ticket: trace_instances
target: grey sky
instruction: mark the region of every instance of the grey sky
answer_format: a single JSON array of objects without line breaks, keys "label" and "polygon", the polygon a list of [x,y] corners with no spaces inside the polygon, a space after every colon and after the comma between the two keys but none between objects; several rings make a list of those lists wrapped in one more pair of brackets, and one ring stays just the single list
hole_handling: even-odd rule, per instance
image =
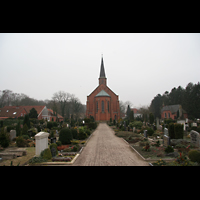
[{"label": "grey sky", "polygon": [[87,97],[98,85],[98,79],[100,71],[101,55],[103,53],[104,64],[107,80],[107,84],[115,93],[119,95],[119,99],[123,101],[131,101],[134,107],[139,107],[145,105],[150,105],[151,101],[158,93],[162,94],[166,91],[170,92],[172,88],[180,85],[185,88],[189,82],[197,83],[200,79],[199,73],[200,61],[200,34],[173,33],[159,34],[155,33],[149,34],[145,33],[141,34],[129,33],[88,33],[69,33],[54,34],[26,33],[18,34],[0,33],[0,70],[1,74],[0,83],[0,90],[8,89],[14,92],[27,94],[30,97],[40,100],[51,99],[54,93],[62,90],[73,94],[80,99],[83,104],[86,104]]}]

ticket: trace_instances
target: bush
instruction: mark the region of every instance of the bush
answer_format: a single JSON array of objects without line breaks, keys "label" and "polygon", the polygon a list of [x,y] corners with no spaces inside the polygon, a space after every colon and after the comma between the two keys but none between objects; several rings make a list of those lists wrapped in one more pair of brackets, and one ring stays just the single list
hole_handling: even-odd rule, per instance
[{"label": "bush", "polygon": [[27,143],[25,139],[21,136],[20,136],[16,139],[16,143],[17,147],[26,147],[27,145]]},{"label": "bush", "polygon": [[69,128],[64,128],[60,131],[59,138],[59,142],[60,140],[63,145],[68,144],[70,144],[72,139],[73,139],[71,131]]},{"label": "bush", "polygon": [[62,145],[61,141],[56,141],[57,146],[61,146]]},{"label": "bush", "polygon": [[32,164],[37,163],[46,162],[47,160],[48,159],[44,159],[40,156],[38,157],[34,157],[29,160],[29,163]]},{"label": "bush", "polygon": [[56,150],[56,154],[58,154],[57,145],[58,144],[52,143],[50,146],[50,150],[54,147]]},{"label": "bush", "polygon": [[152,136],[154,132],[155,131],[151,128],[147,128],[147,132],[148,136]]},{"label": "bush", "polygon": [[95,122],[91,122],[88,124],[88,128],[91,129],[96,129],[97,125],[97,123]]},{"label": "bush", "polygon": [[71,131],[73,139],[78,139],[78,136],[77,129],[71,129]]},{"label": "bush", "polygon": [[175,140],[176,139],[183,139],[183,125],[181,124],[174,124]]},{"label": "bush", "polygon": [[47,121],[47,128],[50,129],[53,127],[53,122],[49,121],[48,123]]},{"label": "bush", "polygon": [[200,152],[196,150],[190,150],[188,154],[189,159],[193,162],[197,162],[200,163]]},{"label": "bush", "polygon": [[169,144],[167,148],[165,148],[165,152],[168,153],[174,152],[173,146],[172,148]]},{"label": "bush", "polygon": [[83,140],[88,137],[87,136],[87,135],[84,129],[83,128],[79,128],[79,132],[78,137],[79,140]]},{"label": "bush", "polygon": [[141,129],[143,125],[144,124],[140,121],[136,121],[132,122],[129,124],[131,128],[135,127],[137,129]]},{"label": "bush", "polygon": [[168,127],[168,131],[170,139],[175,139],[174,125],[174,123],[170,123]]},{"label": "bush", "polygon": [[40,156],[44,159],[50,160],[52,157],[51,152],[49,148],[44,149],[41,153]]}]

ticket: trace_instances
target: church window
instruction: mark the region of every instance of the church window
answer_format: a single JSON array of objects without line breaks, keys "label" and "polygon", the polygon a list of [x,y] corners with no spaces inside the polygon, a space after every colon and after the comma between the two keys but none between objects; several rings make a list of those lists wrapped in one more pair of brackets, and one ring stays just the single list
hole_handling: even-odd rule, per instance
[{"label": "church window", "polygon": [[98,100],[96,103],[96,112],[98,112]]},{"label": "church window", "polygon": [[109,111],[109,100],[108,102],[108,113]]},{"label": "church window", "polygon": [[104,101],[102,101],[102,112],[104,112]]}]

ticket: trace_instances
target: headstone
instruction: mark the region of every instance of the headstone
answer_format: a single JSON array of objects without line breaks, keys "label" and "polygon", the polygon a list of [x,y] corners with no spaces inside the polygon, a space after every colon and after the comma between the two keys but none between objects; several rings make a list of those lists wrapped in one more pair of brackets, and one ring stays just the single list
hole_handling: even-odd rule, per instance
[{"label": "headstone", "polygon": [[168,136],[168,129],[166,128],[164,128],[164,135]]},{"label": "headstone", "polygon": [[133,132],[135,132],[135,127],[133,127]]},{"label": "headstone", "polygon": [[147,130],[144,130],[144,137],[147,138]]},{"label": "headstone", "polygon": [[192,127],[197,127],[197,123],[192,123]]},{"label": "headstone", "polygon": [[52,157],[55,157],[56,155],[56,149],[53,147],[52,146],[51,151]]},{"label": "headstone", "polygon": [[10,138],[11,142],[15,137],[16,139],[16,130],[10,130]]},{"label": "headstone", "polygon": [[36,134],[35,137],[35,149],[36,155],[40,155],[41,151],[42,151],[47,148],[48,148],[48,139],[49,133],[45,132],[40,132]]},{"label": "headstone", "polygon": [[193,130],[190,132],[191,143],[195,145],[196,147],[200,147],[200,134],[197,132]]},{"label": "headstone", "polygon": [[166,146],[170,145],[170,140],[169,136],[165,135],[163,137],[163,146],[168,147]]},{"label": "headstone", "polygon": [[168,132],[168,129],[166,128],[164,128],[164,132],[163,141],[163,146],[168,147],[166,146],[170,145],[170,140]]}]

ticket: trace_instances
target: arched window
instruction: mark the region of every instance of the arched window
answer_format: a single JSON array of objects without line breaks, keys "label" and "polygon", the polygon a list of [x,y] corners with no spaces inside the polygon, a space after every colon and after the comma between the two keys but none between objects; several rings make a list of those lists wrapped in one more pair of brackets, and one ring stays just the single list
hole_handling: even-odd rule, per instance
[{"label": "arched window", "polygon": [[104,112],[104,101],[102,101],[102,107],[101,105],[102,109],[102,112]]},{"label": "arched window", "polygon": [[96,103],[96,112],[98,112],[98,100]]}]

